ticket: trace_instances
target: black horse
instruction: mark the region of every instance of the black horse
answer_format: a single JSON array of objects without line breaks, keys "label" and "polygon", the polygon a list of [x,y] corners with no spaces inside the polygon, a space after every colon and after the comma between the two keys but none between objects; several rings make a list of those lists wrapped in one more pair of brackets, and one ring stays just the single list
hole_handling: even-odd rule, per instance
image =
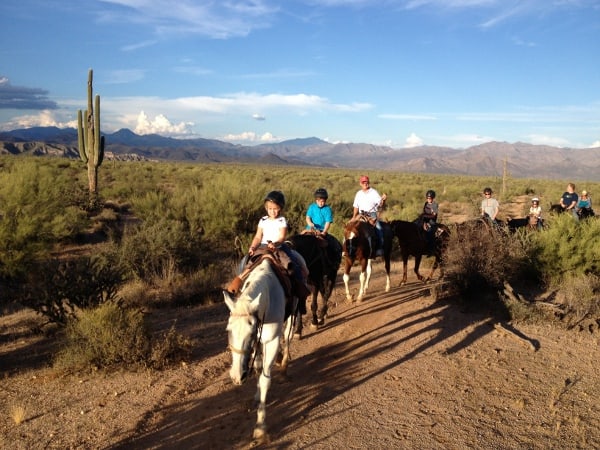
[{"label": "black horse", "polygon": [[538,223],[541,223],[539,218],[533,214],[531,214],[524,218],[510,218],[506,221],[506,225],[508,229],[511,233],[515,233],[519,228],[525,228],[530,231],[534,231],[538,230]]},{"label": "black horse", "polygon": [[[360,286],[356,301],[361,302],[368,288],[371,274],[371,262],[376,256],[376,233],[375,226],[368,221],[360,219],[348,221],[344,229],[344,241],[342,245],[345,256],[344,270],[343,277],[346,295],[346,300],[353,301],[349,288],[349,273],[356,260],[360,263],[361,271],[359,278],[360,282]],[[383,234],[384,263],[386,274],[386,293],[390,290],[390,263],[392,248],[393,234],[389,223],[380,221]]]},{"label": "black horse", "polygon": [[[295,235],[290,238],[293,247],[304,259],[309,270],[308,281],[312,288],[312,299],[311,306],[312,318],[311,325],[316,328],[324,325],[324,320],[327,314],[328,306],[328,302],[334,287],[341,262],[342,247],[339,241],[333,236],[319,237],[312,233]],[[296,333],[301,335],[302,325],[301,316],[297,320]],[[321,301],[318,301],[319,293]]]},{"label": "black horse", "polygon": [[[595,217],[595,214],[592,208],[580,208],[577,210],[577,214],[580,220],[581,219],[585,219],[591,217]],[[550,208],[550,213],[560,214],[568,211],[559,204],[552,204]]]},{"label": "black horse", "polygon": [[[393,233],[398,239],[403,261],[403,277],[400,286],[404,285],[407,281],[407,263],[410,255],[415,256],[415,264],[414,271],[418,279],[425,282],[429,281],[432,277],[435,270],[439,265],[441,276],[443,276],[443,257],[450,235],[450,230],[446,225],[440,224],[435,224],[433,248],[429,250],[429,244],[426,237],[425,232],[418,223],[399,220],[394,220],[389,223]],[[435,256],[435,261],[430,273],[427,277],[423,277],[419,272],[420,263],[423,256]]]}]

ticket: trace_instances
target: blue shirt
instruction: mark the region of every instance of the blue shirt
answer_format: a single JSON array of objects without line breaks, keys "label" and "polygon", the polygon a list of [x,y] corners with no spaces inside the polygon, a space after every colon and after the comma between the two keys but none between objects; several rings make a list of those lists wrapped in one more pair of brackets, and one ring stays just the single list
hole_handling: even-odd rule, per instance
[{"label": "blue shirt", "polygon": [[[321,207],[315,202],[308,207],[308,210],[306,216],[310,217],[317,230],[323,231],[325,226],[326,222],[333,223],[333,214],[332,210],[330,206],[326,204],[322,207]],[[306,229],[311,229],[307,224]]]}]

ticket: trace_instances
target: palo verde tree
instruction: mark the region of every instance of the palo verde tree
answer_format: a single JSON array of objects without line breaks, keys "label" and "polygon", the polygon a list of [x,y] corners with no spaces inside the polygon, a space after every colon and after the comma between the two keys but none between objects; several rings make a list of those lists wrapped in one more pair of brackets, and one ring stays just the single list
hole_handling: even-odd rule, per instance
[{"label": "palo verde tree", "polygon": [[96,203],[98,191],[97,185],[98,177],[98,169],[103,161],[105,139],[100,134],[100,96],[96,95],[92,105],[93,91],[92,83],[93,77],[93,70],[89,68],[87,93],[88,107],[86,111],[78,110],[78,145],[80,158],[87,164],[90,201],[92,205]]}]

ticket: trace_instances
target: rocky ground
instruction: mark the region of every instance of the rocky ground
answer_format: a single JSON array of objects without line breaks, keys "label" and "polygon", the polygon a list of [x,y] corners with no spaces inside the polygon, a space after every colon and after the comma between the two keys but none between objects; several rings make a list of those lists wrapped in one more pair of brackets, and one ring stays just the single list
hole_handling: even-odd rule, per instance
[{"label": "rocky ground", "polygon": [[[600,438],[600,337],[586,332],[565,331],[549,325],[511,325],[482,314],[464,314],[457,306],[435,300],[434,285],[424,285],[410,277],[408,286],[398,287],[401,263],[393,263],[393,288],[388,294],[383,291],[382,265],[377,263],[369,294],[361,304],[346,302],[339,284],[332,298],[334,303],[325,327],[315,331],[306,326],[303,340],[294,340],[288,378],[274,377],[267,408],[267,422],[271,441],[262,448],[280,449],[329,448],[475,449],[488,448],[498,449],[599,448]],[[48,366],[52,342],[30,331],[37,319],[32,313],[22,311],[0,316],[0,449],[239,449],[253,447],[251,436],[257,413],[248,408],[255,390],[255,378],[238,388],[228,380],[229,356],[225,329],[228,309],[222,304],[184,309],[155,311],[151,318],[166,329],[176,320],[178,331],[196,340],[194,353],[187,363],[165,371],[93,373],[76,376],[59,374]],[[356,291],[358,272],[352,272],[352,286]]]}]

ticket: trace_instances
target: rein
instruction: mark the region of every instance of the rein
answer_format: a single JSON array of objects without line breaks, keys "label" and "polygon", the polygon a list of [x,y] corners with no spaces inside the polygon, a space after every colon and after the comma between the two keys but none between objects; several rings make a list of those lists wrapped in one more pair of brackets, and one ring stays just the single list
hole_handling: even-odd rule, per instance
[{"label": "rein", "polygon": [[[248,370],[253,367],[261,340],[262,330],[264,322],[264,312],[263,315],[262,320],[257,317],[257,327],[252,331],[255,335],[253,341],[255,342],[249,347],[248,351],[252,352],[252,357],[248,365]],[[246,351],[243,349],[238,349],[228,344],[229,349],[234,353],[242,355],[246,355]],[[250,317],[254,315],[247,313],[235,313],[231,312],[230,315],[232,317]],[[263,370],[263,376],[264,374],[264,367]]]}]

